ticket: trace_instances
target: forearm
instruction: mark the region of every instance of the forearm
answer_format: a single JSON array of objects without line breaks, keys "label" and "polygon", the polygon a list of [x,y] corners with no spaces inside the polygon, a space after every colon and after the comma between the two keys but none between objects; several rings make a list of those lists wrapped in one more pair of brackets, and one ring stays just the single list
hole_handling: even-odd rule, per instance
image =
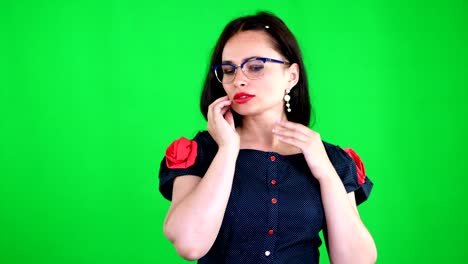
[{"label": "forearm", "polygon": [[375,263],[376,255],[376,250],[374,242],[370,234],[362,222],[356,209],[355,205],[352,204],[341,180],[334,169],[329,169],[325,172],[328,177],[323,177],[320,181],[322,200],[325,212],[327,229],[329,253],[331,262],[337,264],[344,263],[348,264],[357,263]]},{"label": "forearm", "polygon": [[220,148],[205,175],[190,193],[177,204],[172,209],[165,222],[165,233],[169,240],[175,245],[176,249],[183,251],[189,251],[187,258],[197,258],[203,256],[211,247],[215,240],[219,231],[225,211],[230,194],[238,151],[226,148]]}]

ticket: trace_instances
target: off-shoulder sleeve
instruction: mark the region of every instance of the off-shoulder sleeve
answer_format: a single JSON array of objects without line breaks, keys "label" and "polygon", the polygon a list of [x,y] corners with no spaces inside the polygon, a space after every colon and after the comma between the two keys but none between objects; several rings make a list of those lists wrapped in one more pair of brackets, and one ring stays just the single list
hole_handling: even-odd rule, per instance
[{"label": "off-shoulder sleeve", "polygon": [[166,153],[161,162],[159,173],[159,190],[163,196],[170,201],[172,200],[173,183],[175,178],[179,176],[192,175],[203,177],[211,163],[217,151],[217,145],[211,137],[208,132],[204,131],[199,133],[191,140],[183,138],[176,140],[167,148]]},{"label": "off-shoulder sleeve", "polygon": [[[367,176],[364,169],[363,164],[358,155],[354,151],[347,149],[346,151],[340,147],[325,143],[325,146],[330,159],[334,167],[342,181],[347,192],[354,192],[356,199],[356,204],[358,205],[367,200],[371,192],[373,187],[373,183]],[[360,173],[358,174],[358,169]]]}]

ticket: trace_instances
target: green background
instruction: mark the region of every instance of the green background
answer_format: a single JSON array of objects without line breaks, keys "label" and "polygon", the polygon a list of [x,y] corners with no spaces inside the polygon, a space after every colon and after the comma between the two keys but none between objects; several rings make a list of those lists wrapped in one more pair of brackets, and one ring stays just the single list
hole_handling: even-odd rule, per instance
[{"label": "green background", "polygon": [[[365,162],[367,173],[376,184],[370,200],[359,207],[363,220],[375,239],[379,254],[378,263],[467,263],[468,257],[466,245],[467,227],[465,190],[467,183],[466,139],[467,93],[467,5],[462,1],[243,1],[152,1],[130,0],[108,1],[23,1],[3,0],[0,7],[0,263],[183,263],[162,233],[162,224],[169,204],[157,190],[159,164],[168,145],[180,136],[191,137],[199,130],[207,129],[198,107],[199,96],[211,49],[225,24],[234,18],[261,10],[273,11],[283,19],[295,34],[301,46],[310,79],[312,101],[317,111],[317,123],[313,128],[321,133],[323,139],[344,147],[353,147]],[[322,263],[329,262],[322,246]]]}]

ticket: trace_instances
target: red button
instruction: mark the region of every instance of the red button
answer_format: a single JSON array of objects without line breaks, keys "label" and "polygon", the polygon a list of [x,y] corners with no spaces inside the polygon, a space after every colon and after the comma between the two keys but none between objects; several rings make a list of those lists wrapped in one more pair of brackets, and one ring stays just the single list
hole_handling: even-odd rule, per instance
[{"label": "red button", "polygon": [[274,205],[275,204],[277,203],[277,199],[276,198],[272,198],[271,201]]},{"label": "red button", "polygon": [[271,184],[274,185],[276,184],[276,180],[271,180]]},{"label": "red button", "polygon": [[274,233],[274,231],[270,229],[269,231],[268,229],[268,234],[271,235],[275,234]]},{"label": "red button", "polygon": [[271,161],[275,161],[276,159],[276,157],[274,156],[272,156],[270,157]]}]

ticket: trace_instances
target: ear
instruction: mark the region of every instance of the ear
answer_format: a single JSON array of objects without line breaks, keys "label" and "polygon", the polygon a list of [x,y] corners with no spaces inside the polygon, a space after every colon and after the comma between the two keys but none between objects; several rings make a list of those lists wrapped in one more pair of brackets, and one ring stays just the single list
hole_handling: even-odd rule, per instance
[{"label": "ear", "polygon": [[294,63],[288,68],[289,74],[288,88],[289,90],[291,89],[298,83],[299,79],[299,65],[296,63]]}]

